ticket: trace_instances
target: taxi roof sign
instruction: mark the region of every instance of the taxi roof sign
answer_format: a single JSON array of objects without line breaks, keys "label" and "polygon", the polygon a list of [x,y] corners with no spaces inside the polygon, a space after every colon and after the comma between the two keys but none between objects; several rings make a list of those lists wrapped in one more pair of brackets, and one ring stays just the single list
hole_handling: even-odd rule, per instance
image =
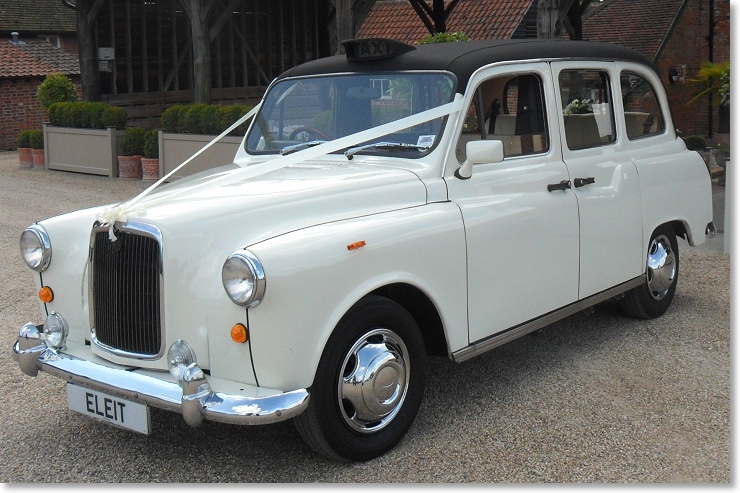
[{"label": "taxi roof sign", "polygon": [[348,61],[368,61],[392,58],[406,52],[411,51],[416,49],[416,47],[396,40],[380,38],[363,38],[343,41],[342,44],[345,48]]}]

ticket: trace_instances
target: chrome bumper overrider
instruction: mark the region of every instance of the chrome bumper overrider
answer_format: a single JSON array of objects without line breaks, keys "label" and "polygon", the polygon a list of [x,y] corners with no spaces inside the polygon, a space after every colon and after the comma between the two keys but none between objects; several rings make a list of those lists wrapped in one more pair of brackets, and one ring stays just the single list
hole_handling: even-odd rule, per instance
[{"label": "chrome bumper overrider", "polygon": [[716,226],[713,222],[709,222],[711,223],[708,223],[706,228],[705,231],[705,235],[709,237],[710,238],[714,238],[716,234],[717,230]]},{"label": "chrome bumper overrider", "polygon": [[[186,370],[182,385],[125,369],[106,366],[52,350],[39,340],[19,336],[13,348],[13,356],[24,373],[30,376],[36,376],[40,370],[58,377],[68,382],[137,402],[172,411],[180,412],[189,426],[198,427],[204,419],[233,424],[245,424],[252,425],[273,423],[291,418],[301,413],[308,406],[309,392],[303,389],[262,397],[253,397],[227,394],[213,391],[203,371],[194,363]],[[32,324],[25,324],[30,327],[37,327]]]}]

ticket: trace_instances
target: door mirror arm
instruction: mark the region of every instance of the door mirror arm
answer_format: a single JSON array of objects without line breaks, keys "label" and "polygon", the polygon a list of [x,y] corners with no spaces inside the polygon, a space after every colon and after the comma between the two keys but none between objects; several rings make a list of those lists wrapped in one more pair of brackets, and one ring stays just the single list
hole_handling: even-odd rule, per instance
[{"label": "door mirror arm", "polygon": [[454,172],[454,176],[459,179],[466,180],[472,176],[472,169],[474,164],[492,164],[502,162],[504,158],[503,142],[498,140],[482,140],[478,141],[471,141],[466,144],[466,154],[467,158],[460,168]]}]

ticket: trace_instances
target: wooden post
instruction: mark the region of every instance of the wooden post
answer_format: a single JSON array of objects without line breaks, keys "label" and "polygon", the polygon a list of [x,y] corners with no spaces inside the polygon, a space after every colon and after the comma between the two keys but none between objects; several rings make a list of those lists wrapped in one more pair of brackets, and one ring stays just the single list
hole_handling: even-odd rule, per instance
[{"label": "wooden post", "polygon": [[562,37],[564,24],[563,21],[574,0],[538,0],[537,29],[537,37],[540,39],[558,39]]},{"label": "wooden post", "polygon": [[[94,0],[77,0],[76,5],[77,33],[77,38],[79,49],[79,59],[81,75],[82,93],[83,100],[88,101],[100,101],[101,97],[100,90],[100,83],[99,70],[97,56],[97,45],[95,41],[94,28],[94,15],[90,15],[96,3]],[[96,11],[100,8],[98,4]]]},{"label": "wooden post", "polygon": [[211,57],[209,28],[207,19],[210,9],[213,4],[213,0],[181,0],[186,12],[190,18],[193,60],[193,95],[195,103],[211,103]]}]

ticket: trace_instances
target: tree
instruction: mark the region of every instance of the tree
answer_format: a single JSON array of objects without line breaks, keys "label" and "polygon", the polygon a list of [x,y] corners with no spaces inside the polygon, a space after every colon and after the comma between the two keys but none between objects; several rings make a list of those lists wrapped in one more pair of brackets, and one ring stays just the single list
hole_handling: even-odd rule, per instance
[{"label": "tree", "polygon": [[562,38],[564,28],[568,33],[571,40],[583,40],[582,25],[582,16],[586,11],[592,0],[538,0],[538,6],[537,27],[538,33],[537,37],[541,39],[557,39]]},{"label": "tree", "polygon": [[720,98],[717,104],[721,106],[729,105],[730,101],[730,60],[722,62],[714,63],[707,61],[703,62],[701,67],[695,79],[690,79],[690,81],[699,87],[700,91],[689,103],[693,102],[705,95],[710,95],[716,93]]}]

